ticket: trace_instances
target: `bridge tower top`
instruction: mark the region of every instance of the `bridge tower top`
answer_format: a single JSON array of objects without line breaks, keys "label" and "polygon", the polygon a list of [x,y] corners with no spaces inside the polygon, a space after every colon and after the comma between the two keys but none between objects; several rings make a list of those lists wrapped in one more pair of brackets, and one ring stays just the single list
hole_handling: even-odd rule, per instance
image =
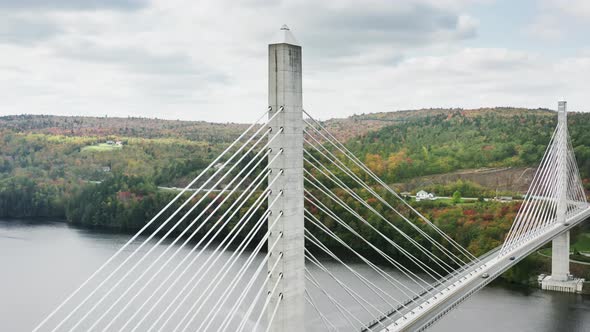
[{"label": "bridge tower top", "polygon": [[567,117],[567,102],[565,101],[559,101],[558,104],[558,124],[559,124],[567,125],[567,121],[566,123]]},{"label": "bridge tower top", "polygon": [[272,45],[275,44],[288,44],[296,46],[301,46],[297,40],[294,36],[289,27],[285,24],[284,23],[280,29],[278,34],[275,37],[270,44]]}]

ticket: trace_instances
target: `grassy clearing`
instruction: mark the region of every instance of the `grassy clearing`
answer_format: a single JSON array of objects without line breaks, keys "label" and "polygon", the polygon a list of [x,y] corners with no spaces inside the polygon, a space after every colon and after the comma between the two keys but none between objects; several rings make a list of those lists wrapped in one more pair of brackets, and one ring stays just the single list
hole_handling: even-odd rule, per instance
[{"label": "grassy clearing", "polygon": [[95,145],[89,146],[82,148],[82,151],[96,151],[100,152],[109,151],[120,149],[122,148],[122,146],[113,144],[101,143]]},{"label": "grassy clearing", "polygon": [[572,245],[572,247],[576,249],[577,251],[588,252],[590,251],[590,233],[586,232],[587,233],[583,233],[579,234]]},{"label": "grassy clearing", "polygon": [[[456,205],[476,205],[474,204],[478,202],[477,200],[469,200],[461,198],[458,204]],[[451,198],[437,198],[436,201],[437,201],[449,204],[454,204],[453,199]]]},{"label": "grassy clearing", "polygon": [[461,199],[459,203],[455,204],[452,199],[452,198],[441,197],[437,197],[435,200],[431,201],[427,200],[421,201],[416,201],[415,198],[412,198],[411,203],[421,204],[423,202],[427,204],[429,204],[426,202],[433,202],[439,204],[443,204],[447,206],[457,205],[460,206],[473,206],[480,202],[476,201],[478,200],[471,200]]}]

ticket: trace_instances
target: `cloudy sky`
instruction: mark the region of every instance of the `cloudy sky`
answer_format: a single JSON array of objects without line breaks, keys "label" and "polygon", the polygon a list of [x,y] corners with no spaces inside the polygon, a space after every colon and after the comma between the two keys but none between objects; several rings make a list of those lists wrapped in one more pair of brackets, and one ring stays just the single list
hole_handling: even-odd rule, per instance
[{"label": "cloudy sky", "polygon": [[365,0],[361,1],[343,0],[185,0],[0,0],[0,115],[29,113],[42,114],[113,116],[136,116],[228,122],[249,122],[265,110],[267,102],[267,46],[282,24],[288,24],[304,49],[304,106],[313,114],[323,119],[362,113],[433,107],[458,107],[515,106],[556,108],[557,99],[567,98],[570,110],[590,111],[590,1],[584,0]]}]

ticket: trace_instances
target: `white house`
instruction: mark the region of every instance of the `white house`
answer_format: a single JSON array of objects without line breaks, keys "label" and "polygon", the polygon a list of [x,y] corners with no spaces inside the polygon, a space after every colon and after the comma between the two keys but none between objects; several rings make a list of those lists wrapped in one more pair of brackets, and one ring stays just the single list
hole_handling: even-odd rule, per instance
[{"label": "white house", "polygon": [[429,193],[423,190],[420,190],[416,195],[416,201],[427,200],[434,200],[435,198],[434,194],[433,193]]}]

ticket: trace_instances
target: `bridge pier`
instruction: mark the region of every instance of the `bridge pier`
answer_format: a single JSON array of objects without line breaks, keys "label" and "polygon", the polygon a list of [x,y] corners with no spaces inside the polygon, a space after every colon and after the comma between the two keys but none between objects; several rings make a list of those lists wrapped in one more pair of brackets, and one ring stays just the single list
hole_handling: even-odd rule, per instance
[{"label": "bridge pier", "polygon": [[552,240],[552,264],[551,279],[554,281],[568,281],[571,277],[569,269],[570,241],[570,235],[569,231]]},{"label": "bridge pier", "polygon": [[581,293],[584,282],[584,279],[573,277],[570,273],[569,267],[570,243],[570,231],[560,235],[552,240],[552,272],[550,276],[542,276],[540,285],[543,290],[555,291],[573,293]]},{"label": "bridge pier", "polygon": [[270,332],[298,332],[305,331],[304,307],[305,303],[304,228],[303,149],[302,69],[302,48],[297,43],[287,26],[282,26],[279,40],[269,46],[269,104],[272,108],[269,118],[277,112],[281,112],[269,123],[273,134],[283,131],[270,145],[272,152],[268,155],[269,160],[280,154],[270,167],[272,171],[269,180],[273,178],[282,170],[283,174],[271,187],[272,192],[268,199],[269,203],[277,199],[269,219],[269,226],[277,221],[268,240],[269,246],[277,242],[268,261],[269,274],[272,266],[277,265],[268,282],[270,301],[267,307],[267,318],[271,321]]}]

